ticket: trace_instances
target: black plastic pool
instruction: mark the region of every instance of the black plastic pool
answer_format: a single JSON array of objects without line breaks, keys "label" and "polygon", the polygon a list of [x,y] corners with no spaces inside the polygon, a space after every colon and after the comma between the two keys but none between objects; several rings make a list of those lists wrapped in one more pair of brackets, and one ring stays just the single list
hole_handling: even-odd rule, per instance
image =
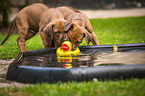
[{"label": "black plastic pool", "polygon": [[114,45],[109,45],[89,46],[81,46],[79,47],[81,51],[80,55],[78,56],[73,56],[65,57],[57,56],[55,53],[57,48],[53,48],[47,49],[37,50],[26,52],[20,53],[16,59],[10,65],[7,74],[7,79],[19,82],[28,83],[37,83],[46,82],[50,83],[60,81],[76,81],[91,80],[95,78],[100,80],[109,79],[118,79],[123,78],[121,79],[136,78],[144,78],[145,76],[145,43],[140,43],[136,44],[126,44],[116,45],[118,48],[117,52],[114,52],[114,48],[113,50]]}]

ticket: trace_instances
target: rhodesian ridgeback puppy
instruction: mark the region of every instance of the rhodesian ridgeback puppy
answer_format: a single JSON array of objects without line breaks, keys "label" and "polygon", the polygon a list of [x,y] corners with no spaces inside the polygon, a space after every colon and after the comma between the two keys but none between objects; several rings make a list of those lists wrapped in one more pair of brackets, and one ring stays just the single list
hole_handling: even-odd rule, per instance
[{"label": "rhodesian ridgeback puppy", "polygon": [[75,49],[79,46],[85,36],[85,38],[88,46],[90,41],[95,45],[100,45],[96,35],[93,31],[93,29],[90,22],[88,17],[84,14],[77,10],[73,8],[65,6],[61,6],[63,7],[57,7],[57,8],[62,14],[67,21],[68,19],[68,22],[71,22],[69,26],[65,29],[67,29],[66,32],[68,29],[68,35],[69,39],[71,42],[73,46],[73,49]]},{"label": "rhodesian ridgeback puppy", "polygon": [[10,29],[9,33],[5,39],[1,44],[1,45],[8,39],[12,32],[15,26],[16,26],[18,31],[19,37],[17,38],[17,42],[19,47],[22,53],[23,52],[27,51],[26,48],[25,44],[26,40],[27,40],[33,37],[38,32],[39,32],[42,39],[43,44],[45,48],[58,47],[63,43],[63,41],[67,40],[68,38],[67,34],[68,33],[64,32],[64,28],[66,30],[64,25],[68,25],[66,20],[64,20],[64,18],[60,11],[54,8],[52,8],[44,4],[38,3],[27,6],[27,7],[24,8],[18,13],[13,22]]}]

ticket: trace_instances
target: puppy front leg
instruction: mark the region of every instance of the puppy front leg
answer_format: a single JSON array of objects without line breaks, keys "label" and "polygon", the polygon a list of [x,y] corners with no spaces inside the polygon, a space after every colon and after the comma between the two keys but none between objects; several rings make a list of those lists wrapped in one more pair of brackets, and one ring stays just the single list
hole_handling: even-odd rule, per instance
[{"label": "puppy front leg", "polygon": [[100,45],[100,44],[95,33],[93,31],[92,34],[92,43],[95,45]]},{"label": "puppy front leg", "polygon": [[89,21],[89,19],[86,25],[86,29],[87,29],[90,34],[91,32],[92,38],[91,42],[95,45],[100,45],[100,44],[95,33],[94,34],[93,27],[92,28],[91,23]]},{"label": "puppy front leg", "polygon": [[44,46],[45,48],[49,48],[53,47],[52,44],[52,43],[49,37],[43,32],[39,32]]}]

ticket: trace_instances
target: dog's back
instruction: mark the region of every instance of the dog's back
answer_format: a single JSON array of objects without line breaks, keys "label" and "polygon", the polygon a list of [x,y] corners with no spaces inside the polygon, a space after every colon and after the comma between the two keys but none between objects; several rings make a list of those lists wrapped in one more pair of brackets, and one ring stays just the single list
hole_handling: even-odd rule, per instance
[{"label": "dog's back", "polygon": [[18,20],[24,20],[21,22],[25,22],[28,23],[29,27],[34,30],[37,31],[38,31],[39,27],[39,23],[42,16],[45,11],[51,8],[50,6],[44,4],[38,3],[34,4],[28,6],[24,8],[17,14],[16,19],[16,23],[20,21]]},{"label": "dog's back", "polygon": [[82,13],[80,11],[71,7],[65,6],[62,7],[67,8],[75,12]]},{"label": "dog's back", "polygon": [[63,7],[59,7],[55,8],[57,9],[61,12],[65,19],[67,19],[70,14],[76,12],[81,13],[81,12],[73,8],[66,6],[61,6]]},{"label": "dog's back", "polygon": [[[70,19],[69,15],[70,16],[73,17],[77,17],[79,19],[80,19],[84,18],[84,19],[86,23],[89,22],[89,19],[85,14],[78,10],[71,7],[65,6],[61,6],[63,7],[57,7],[57,8],[62,14],[66,20]],[[72,15],[74,16],[71,16]],[[79,15],[80,16],[78,16],[78,15]],[[79,18],[79,17],[80,17],[81,18]]]}]

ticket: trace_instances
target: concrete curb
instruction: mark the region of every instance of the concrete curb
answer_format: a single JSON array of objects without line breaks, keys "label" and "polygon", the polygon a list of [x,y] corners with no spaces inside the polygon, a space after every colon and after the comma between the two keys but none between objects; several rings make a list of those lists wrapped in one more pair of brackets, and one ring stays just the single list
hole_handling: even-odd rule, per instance
[{"label": "concrete curb", "polygon": [[141,16],[145,16],[145,8],[135,8],[131,9],[119,9],[105,10],[79,10],[82,12],[86,14],[90,19],[95,18],[109,18],[124,17],[134,17]]}]

